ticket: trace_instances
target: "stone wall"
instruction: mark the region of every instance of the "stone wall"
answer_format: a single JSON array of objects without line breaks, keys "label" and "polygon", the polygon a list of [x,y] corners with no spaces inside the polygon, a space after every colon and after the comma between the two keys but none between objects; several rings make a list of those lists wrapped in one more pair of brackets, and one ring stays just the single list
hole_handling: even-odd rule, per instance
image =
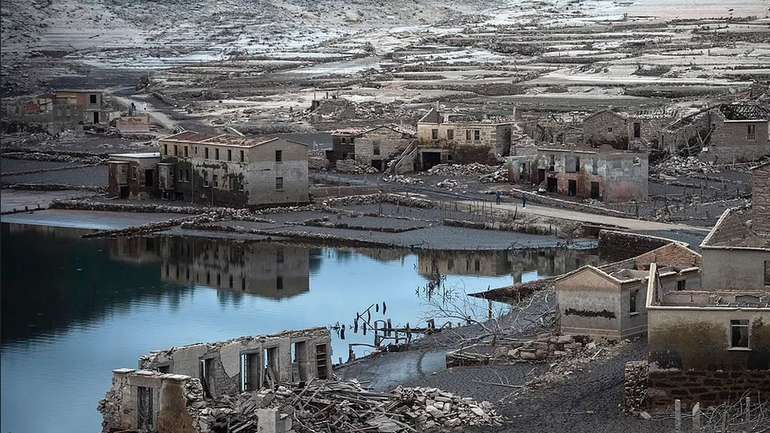
[{"label": "stone wall", "polygon": [[625,364],[624,371],[624,388],[623,411],[626,413],[636,413],[647,409],[648,400],[647,399],[647,394],[649,370],[649,364],[645,361],[633,361]]},{"label": "stone wall", "polygon": [[739,400],[745,393],[750,393],[753,400],[758,397],[761,402],[770,398],[770,370],[749,370],[725,371],[662,369],[650,368],[647,380],[648,386],[646,395],[649,407],[664,407],[673,404],[675,399],[680,399],[685,407],[690,407],[699,401],[703,406],[716,405],[726,402]]},{"label": "stone wall", "polygon": [[671,243],[670,239],[625,232],[606,230],[599,231],[599,243],[598,247],[602,258],[607,258],[611,260],[622,260],[638,256]]},{"label": "stone wall", "polygon": [[[726,120],[719,110],[714,110],[712,117],[712,126],[711,139],[708,147],[708,151],[701,154],[699,158],[720,163],[730,163],[756,160],[770,153],[768,138],[768,121],[737,121]],[[754,129],[753,139],[749,137],[748,129],[751,125]]]},{"label": "stone wall", "polygon": [[752,221],[752,225],[755,231],[763,234],[770,235],[770,163],[766,163],[757,167],[752,170],[752,210],[753,216]]}]

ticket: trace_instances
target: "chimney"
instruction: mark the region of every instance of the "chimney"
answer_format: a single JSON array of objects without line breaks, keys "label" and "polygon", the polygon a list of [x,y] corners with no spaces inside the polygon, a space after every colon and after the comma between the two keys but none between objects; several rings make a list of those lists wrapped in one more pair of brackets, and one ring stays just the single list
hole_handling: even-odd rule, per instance
[{"label": "chimney", "polygon": [[751,170],[752,176],[752,227],[758,233],[765,236],[770,236],[770,161],[755,167]]}]

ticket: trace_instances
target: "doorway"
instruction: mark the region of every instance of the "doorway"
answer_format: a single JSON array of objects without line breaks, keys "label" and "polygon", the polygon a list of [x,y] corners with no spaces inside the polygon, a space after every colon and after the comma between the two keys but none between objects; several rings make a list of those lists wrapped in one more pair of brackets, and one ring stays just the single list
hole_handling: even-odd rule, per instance
[{"label": "doorway", "polygon": [[598,200],[599,198],[599,183],[597,182],[591,182],[591,198],[594,199]]},{"label": "doorway", "polygon": [[572,197],[576,196],[577,192],[577,184],[576,180],[569,180],[568,183],[568,196],[572,196]]},{"label": "doorway", "polygon": [[99,113],[100,112],[93,112],[93,123],[95,124],[99,124],[99,118],[100,120]]},{"label": "doorway", "polygon": [[320,379],[328,379],[327,356],[327,347],[324,343],[320,345],[316,345],[316,357],[317,377]]},{"label": "doorway", "polygon": [[379,171],[382,171],[383,167],[382,160],[372,160],[371,165],[376,169]]},{"label": "doorway", "polygon": [[148,186],[153,186],[154,178],[154,170],[150,169],[149,170],[145,170],[145,185]]},{"label": "doorway", "polygon": [[434,166],[440,164],[441,160],[441,152],[422,152],[422,170],[428,170]]},{"label": "doorway", "polygon": [[547,179],[547,192],[549,192],[553,193],[557,192],[557,180],[555,177],[551,177]]},{"label": "doorway", "polygon": [[139,386],[137,389],[137,426],[140,431],[153,431],[153,395],[152,388]]}]

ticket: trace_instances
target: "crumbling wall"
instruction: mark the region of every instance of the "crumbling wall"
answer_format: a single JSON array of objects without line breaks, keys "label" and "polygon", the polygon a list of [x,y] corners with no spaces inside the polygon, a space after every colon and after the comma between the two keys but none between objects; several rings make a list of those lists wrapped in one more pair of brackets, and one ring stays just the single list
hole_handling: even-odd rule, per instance
[{"label": "crumbling wall", "polygon": [[[271,379],[276,382],[296,382],[301,379],[295,375],[295,371],[305,380],[315,377],[331,377],[331,349],[329,332],[324,328],[315,328],[306,330],[287,332],[271,336],[245,337],[222,342],[207,344],[197,344],[170,349],[166,351],[151,353],[140,358],[139,367],[145,369],[161,369],[170,373],[181,374],[200,379],[210,396],[218,398],[224,395],[233,395],[241,392],[241,375],[244,368],[242,354],[253,354],[257,356],[252,366],[257,369],[259,380],[249,389],[256,389],[270,382],[266,377],[266,351],[273,348],[273,370],[276,374]],[[324,363],[317,363],[317,346],[324,346]],[[304,343],[305,353],[297,353],[295,343]],[[296,353],[299,364],[292,359],[292,353]],[[202,364],[206,365],[207,372],[204,378]],[[327,371],[318,371],[324,367]]]},{"label": "crumbling wall", "polygon": [[747,392],[754,401],[764,401],[770,398],[770,370],[743,370],[731,371],[664,369],[655,368],[651,366],[647,380],[647,405],[653,407],[666,407],[672,405],[675,399],[680,399],[686,408],[698,403],[704,406],[715,405],[740,400]]},{"label": "crumbling wall", "polygon": [[[723,114],[718,110],[714,110],[711,119],[712,125],[711,138],[708,146],[708,151],[701,154],[699,158],[717,163],[728,163],[750,161],[756,160],[770,153],[770,143],[768,139],[768,120],[748,120],[744,121],[732,120],[726,120]],[[753,139],[749,132],[750,126],[754,129]]]},{"label": "crumbling wall", "polygon": [[[648,334],[649,360],[661,368],[738,371],[747,369],[766,370],[770,369],[770,310],[754,308],[705,308],[701,307],[661,308],[649,307],[648,312]],[[748,320],[751,327],[749,342],[751,350],[730,347],[730,320]]]},{"label": "crumbling wall", "polygon": [[663,238],[632,233],[608,230],[601,230],[599,233],[599,243],[598,245],[599,253],[602,259],[608,259],[613,261],[622,260],[638,256],[666,245],[673,241]]},{"label": "crumbling wall", "polygon": [[[142,430],[149,427],[153,431],[168,433],[199,433],[198,426],[193,415],[201,394],[193,391],[200,388],[200,383],[196,380],[184,375],[165,374],[146,370],[116,369],[113,373],[113,384],[104,399],[100,401],[97,409],[103,415],[102,432]],[[146,424],[140,426],[140,419],[146,419]],[[140,399],[143,399],[149,403],[140,404]],[[147,393],[143,398],[140,388]],[[140,413],[142,407],[146,407],[146,412]]]},{"label": "crumbling wall", "polygon": [[609,145],[617,149],[628,149],[629,140],[628,131],[627,120],[615,113],[605,110],[589,117],[584,121],[583,128],[583,135],[586,144],[597,147],[604,145]]},{"label": "crumbling wall", "polygon": [[[392,129],[388,127],[381,127],[374,130],[369,131],[356,138],[354,142],[356,160],[366,165],[372,165],[374,160],[386,161],[401,153],[408,145],[412,140],[412,138]],[[385,169],[385,163],[382,162],[380,168]]]}]

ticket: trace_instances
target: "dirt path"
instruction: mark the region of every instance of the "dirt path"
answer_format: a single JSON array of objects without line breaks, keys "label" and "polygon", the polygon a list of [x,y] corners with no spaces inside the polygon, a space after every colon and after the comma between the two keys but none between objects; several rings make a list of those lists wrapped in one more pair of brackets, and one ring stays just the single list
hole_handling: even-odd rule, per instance
[{"label": "dirt path", "polygon": [[[683,224],[673,224],[642,220],[601,215],[570,210],[566,209],[554,208],[531,204],[527,204],[526,208],[521,208],[521,202],[511,203],[504,202],[497,206],[504,209],[515,210],[529,215],[563,219],[601,224],[613,225],[636,231],[667,231],[672,230],[701,232],[706,233],[711,229],[708,228],[691,226]],[[465,201],[469,204],[473,202]]]},{"label": "dirt path", "polygon": [[127,109],[133,101],[137,109],[138,114],[143,114],[146,112],[141,108],[146,106],[146,111],[154,121],[170,131],[174,130],[180,125],[176,121],[166,114],[155,109],[152,104],[145,101],[111,94],[111,97],[114,102],[126,108]]}]

